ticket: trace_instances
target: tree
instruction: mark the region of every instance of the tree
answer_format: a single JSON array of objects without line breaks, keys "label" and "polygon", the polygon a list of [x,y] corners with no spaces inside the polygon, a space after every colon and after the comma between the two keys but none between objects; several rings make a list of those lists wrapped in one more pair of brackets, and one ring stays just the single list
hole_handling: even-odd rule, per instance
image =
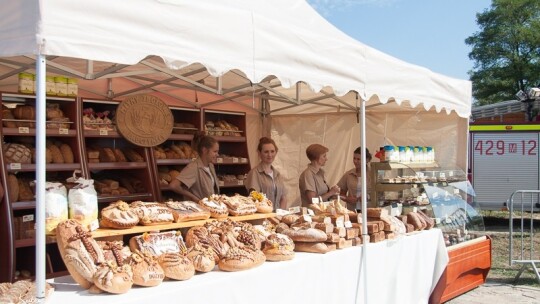
[{"label": "tree", "polygon": [[502,101],[515,99],[515,93],[521,90],[525,91],[540,84],[540,0],[493,0],[490,8],[476,15],[480,30],[465,40],[466,44],[472,46],[472,50],[469,54],[469,58],[474,61],[473,70],[469,71],[470,79],[473,83],[473,95],[479,105],[491,104]]}]

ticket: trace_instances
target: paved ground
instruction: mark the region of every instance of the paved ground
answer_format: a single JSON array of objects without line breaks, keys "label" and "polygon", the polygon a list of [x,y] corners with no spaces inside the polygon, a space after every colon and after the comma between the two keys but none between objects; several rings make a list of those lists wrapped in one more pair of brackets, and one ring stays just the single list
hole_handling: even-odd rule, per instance
[{"label": "paved ground", "polygon": [[489,282],[464,294],[446,303],[449,304],[482,304],[486,303],[491,304],[511,304],[534,303],[540,303],[540,288],[531,286],[521,285],[513,285]]}]

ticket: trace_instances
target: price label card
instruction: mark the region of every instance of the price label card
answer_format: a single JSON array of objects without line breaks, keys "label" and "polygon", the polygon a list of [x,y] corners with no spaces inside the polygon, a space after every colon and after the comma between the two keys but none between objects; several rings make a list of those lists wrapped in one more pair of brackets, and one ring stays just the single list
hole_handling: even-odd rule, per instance
[{"label": "price label card", "polygon": [[90,231],[93,231],[98,229],[99,227],[99,223],[97,219],[95,220],[93,220],[90,224]]},{"label": "price label card", "polygon": [[458,189],[454,189],[454,194],[459,194],[460,192],[460,190]]},{"label": "price label card", "polygon": [[454,171],[449,171],[449,174],[448,172],[449,177],[452,177],[454,175]]},{"label": "price label card", "polygon": [[315,215],[313,210],[311,209],[309,209],[307,210],[309,215],[314,216]]},{"label": "price label card", "polygon": [[289,208],[289,212],[292,213],[299,213],[301,210],[300,206],[295,206],[297,207],[293,207]]},{"label": "price label card", "polygon": [[18,133],[23,134],[28,134],[29,132],[29,128],[27,127],[19,127],[18,129]]},{"label": "price label card", "polygon": [[308,214],[304,214],[303,217],[303,219],[307,222],[312,222],[311,216]]},{"label": "price label card", "polygon": [[311,199],[313,204],[318,204],[319,202],[319,198],[317,197],[315,197]]},{"label": "price label card", "polygon": [[107,136],[108,134],[108,130],[106,129],[99,129],[99,135],[103,136]]},{"label": "price label card", "polygon": [[223,158],[217,158],[217,163],[223,163]]},{"label": "price label card", "polygon": [[224,186],[224,181],[218,181],[218,185],[220,186]]},{"label": "price label card", "polygon": [[445,223],[450,224],[452,223],[451,219],[447,217],[445,219]]},{"label": "price label card", "polygon": [[22,218],[23,222],[29,222],[34,221],[34,215],[32,214],[27,214],[29,215],[24,215]]},{"label": "price label card", "polygon": [[276,214],[279,216],[283,216],[289,214],[290,214],[290,212],[286,210],[280,209],[276,209]]},{"label": "price label card", "polygon": [[239,185],[243,185],[244,184],[243,180],[238,180],[237,183]]},{"label": "price label card", "polygon": [[63,128],[59,128],[59,131],[58,129],[59,134],[65,134],[67,135],[69,133],[69,129]]},{"label": "price label card", "polygon": [[235,157],[233,157],[232,160],[233,163],[238,163],[239,161],[239,159]]},{"label": "price label card", "polygon": [[413,207],[413,212],[417,212],[418,210],[418,208],[417,207]]},{"label": "price label card", "polygon": [[241,158],[240,161],[241,159],[241,163],[247,163],[248,161],[248,159],[246,158]]},{"label": "price label card", "polygon": [[446,176],[447,175],[443,172],[441,172],[439,176],[441,177],[439,178],[445,178]]},{"label": "price label card", "polygon": [[351,221],[345,221],[344,224],[345,228],[352,228],[352,224]]},{"label": "price label card", "polygon": [[424,173],[422,172],[417,172],[416,175],[421,178],[424,177]]},{"label": "price label card", "polygon": [[20,170],[21,168],[21,163],[11,163],[10,165],[10,169],[13,170]]},{"label": "price label card", "polygon": [[344,224],[344,220],[341,218],[337,219],[336,220],[336,227],[340,228],[345,227]]}]

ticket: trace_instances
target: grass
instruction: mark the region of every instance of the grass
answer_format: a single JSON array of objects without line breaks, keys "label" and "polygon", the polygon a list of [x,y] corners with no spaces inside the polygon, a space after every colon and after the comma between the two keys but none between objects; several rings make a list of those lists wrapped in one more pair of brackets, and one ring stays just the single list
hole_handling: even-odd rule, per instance
[{"label": "grass", "polygon": [[[509,261],[510,248],[509,243],[510,234],[509,233],[509,211],[481,211],[486,225],[486,234],[490,236],[492,240],[492,267],[487,277],[488,281],[502,283],[513,284],[516,275],[521,267],[520,263],[510,266]],[[540,260],[540,214],[536,212],[533,216],[534,220],[533,225],[534,229],[533,236],[533,259]],[[526,285],[540,287],[535,275],[530,266],[528,269],[524,272],[516,283],[519,285]],[[521,247],[520,239],[520,223],[514,222],[514,235],[513,239],[514,249],[514,259],[518,259]],[[528,221],[525,221],[525,229],[527,232],[523,234],[524,249],[530,247],[530,225]],[[514,212],[514,219],[519,218],[523,215],[526,220],[531,217],[530,213],[526,213]],[[525,251],[525,257],[529,260],[529,252]]]}]

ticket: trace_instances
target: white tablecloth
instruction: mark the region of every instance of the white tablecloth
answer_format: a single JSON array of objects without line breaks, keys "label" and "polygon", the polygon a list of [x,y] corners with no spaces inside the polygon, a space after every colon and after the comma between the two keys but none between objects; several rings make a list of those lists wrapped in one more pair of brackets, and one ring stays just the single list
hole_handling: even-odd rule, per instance
[{"label": "white tablecloth", "polygon": [[427,303],[431,293],[448,262],[448,256],[440,230],[434,229],[394,240],[367,245],[367,292],[365,292],[363,275],[357,290],[358,275],[361,270],[362,247],[353,247],[324,254],[296,253],[295,260],[284,262],[267,262],[257,268],[241,272],[229,273],[216,270],[210,273],[198,274],[188,281],[167,281],[156,287],[147,288],[135,287],[124,295],[112,295],[108,294],[92,295],[78,286],[69,275],[49,280],[56,289],[47,303],[74,303],[78,304],[95,303],[205,303],[273,303],[311,303],[371,303],[377,304],[386,303]]}]

